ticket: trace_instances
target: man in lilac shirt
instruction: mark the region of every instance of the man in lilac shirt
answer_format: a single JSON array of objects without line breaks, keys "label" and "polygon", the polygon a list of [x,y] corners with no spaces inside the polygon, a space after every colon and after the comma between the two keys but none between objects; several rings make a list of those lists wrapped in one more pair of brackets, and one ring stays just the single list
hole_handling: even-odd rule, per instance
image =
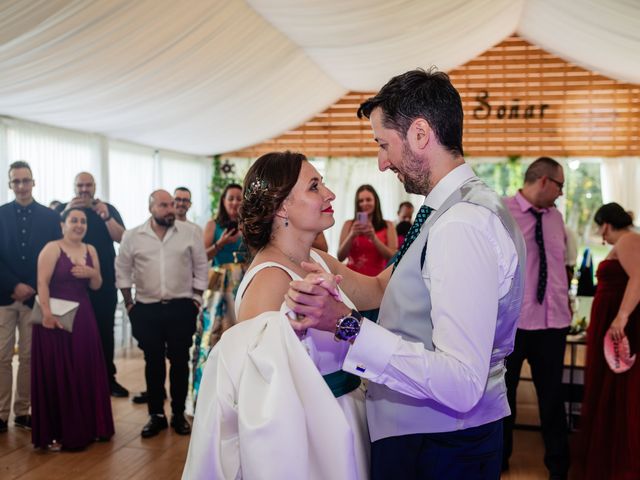
[{"label": "man in lilac shirt", "polygon": [[508,469],[508,463],[512,450],[512,431],[516,413],[516,393],[523,361],[527,360],[531,367],[532,378],[537,392],[542,433],[545,446],[545,464],[550,473],[550,478],[566,478],[569,466],[568,436],[565,410],[561,390],[566,337],[571,319],[568,301],[568,281],[565,266],[566,232],[562,216],[553,203],[563,193],[564,177],[562,166],[552,158],[542,157],[531,164],[526,172],[522,189],[513,197],[506,198],[505,203],[521,229],[525,240],[527,253],[524,297],[513,351],[506,359],[506,385],[511,414],[504,422],[504,443],[503,470]]}]

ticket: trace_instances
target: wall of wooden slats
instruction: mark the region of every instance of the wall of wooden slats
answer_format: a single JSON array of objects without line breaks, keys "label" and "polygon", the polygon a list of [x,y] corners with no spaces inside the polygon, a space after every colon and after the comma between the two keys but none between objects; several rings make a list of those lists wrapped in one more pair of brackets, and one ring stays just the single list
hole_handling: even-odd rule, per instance
[{"label": "wall of wooden slats", "polygon": [[[621,83],[567,62],[516,36],[512,36],[473,60],[449,73],[453,83],[460,92],[465,110],[464,149],[467,156],[505,156],[512,155],[535,156],[640,156],[640,85]],[[360,103],[375,92],[350,92],[324,111],[299,127],[261,144],[223,156],[256,157],[269,151],[289,149],[302,152],[309,156],[377,156],[377,150],[368,121],[357,120],[355,113]],[[477,99],[486,92],[491,111]]]}]

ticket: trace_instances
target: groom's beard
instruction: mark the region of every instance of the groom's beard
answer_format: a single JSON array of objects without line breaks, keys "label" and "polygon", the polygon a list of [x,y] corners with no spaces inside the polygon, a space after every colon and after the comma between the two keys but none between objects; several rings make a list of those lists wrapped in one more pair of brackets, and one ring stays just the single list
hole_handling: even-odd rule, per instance
[{"label": "groom's beard", "polygon": [[402,157],[402,174],[404,178],[404,187],[406,192],[409,193],[427,196],[431,190],[431,172],[429,167],[424,164],[424,160],[413,153],[410,148],[407,142],[403,142]]}]

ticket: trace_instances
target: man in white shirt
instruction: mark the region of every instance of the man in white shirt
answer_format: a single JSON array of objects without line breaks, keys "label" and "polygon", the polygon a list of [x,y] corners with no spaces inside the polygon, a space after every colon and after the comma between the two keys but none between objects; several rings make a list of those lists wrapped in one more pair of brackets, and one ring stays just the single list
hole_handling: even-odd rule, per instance
[{"label": "man in white shirt", "polygon": [[[184,415],[189,373],[189,350],[195,330],[196,319],[202,300],[201,295],[207,285],[207,262],[202,236],[199,230],[175,220],[174,200],[170,194],[162,189],[151,193],[149,201],[150,219],[140,226],[125,232],[116,262],[116,285],[121,289],[131,322],[133,333],[145,354],[145,376],[147,385],[149,420],[141,432],[143,438],[153,437],[168,426],[164,411],[165,353],[170,362],[170,385],[172,414],[171,425],[178,434],[189,435],[191,428]],[[136,292],[135,302],[132,298],[131,288],[135,285]]]},{"label": "man in white shirt", "polygon": [[318,284],[320,274],[312,274],[304,281],[292,282],[286,303],[305,319],[291,322],[295,330],[314,328],[334,332],[337,339],[352,343],[343,362],[343,370],[368,379],[367,414],[372,443],[372,479],[497,479],[500,475],[502,448],[502,419],[509,414],[504,377],[504,358],[512,349],[522,298],[525,247],[521,233],[500,198],[476,177],[464,160],[462,148],[462,107],[460,96],[443,72],[415,70],[393,78],[376,96],[363,103],[357,113],[370,119],[379,151],[379,170],[393,170],[408,192],[426,196],[394,264],[377,277],[386,288],[380,309],[379,325],[362,318]]},{"label": "man in white shirt", "polygon": [[[186,187],[181,186],[176,188],[174,194],[175,220],[182,222],[198,230],[202,236],[202,228],[195,223],[188,220],[186,216],[192,204],[191,199],[191,191]],[[144,391],[133,397],[132,401],[137,404],[148,403],[148,393]]]}]

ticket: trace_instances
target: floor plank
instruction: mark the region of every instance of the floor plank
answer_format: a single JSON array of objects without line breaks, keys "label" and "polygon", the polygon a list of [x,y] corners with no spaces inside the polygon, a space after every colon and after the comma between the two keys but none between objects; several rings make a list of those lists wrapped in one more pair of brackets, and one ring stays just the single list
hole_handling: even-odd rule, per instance
[{"label": "floor plank", "polygon": [[[116,433],[110,442],[92,444],[83,452],[63,452],[55,453],[36,450],[31,446],[31,433],[13,427],[11,422],[8,433],[0,434],[0,479],[5,480],[117,480],[131,479],[140,480],[154,478],[165,480],[180,479],[188,448],[189,436],[179,436],[169,429],[150,439],[142,439],[139,432],[147,419],[146,405],[134,405],[130,399],[113,398],[112,403]],[[515,430],[514,452],[510,465],[510,470],[501,476],[503,480],[535,480],[548,478],[543,463],[543,448],[540,433],[535,431]],[[145,389],[144,378],[144,362],[141,351],[129,342],[125,342],[116,355],[118,380],[134,394]],[[530,383],[523,382],[518,391],[519,423],[538,424],[535,391]],[[168,414],[170,409],[168,401],[165,407]]]}]

